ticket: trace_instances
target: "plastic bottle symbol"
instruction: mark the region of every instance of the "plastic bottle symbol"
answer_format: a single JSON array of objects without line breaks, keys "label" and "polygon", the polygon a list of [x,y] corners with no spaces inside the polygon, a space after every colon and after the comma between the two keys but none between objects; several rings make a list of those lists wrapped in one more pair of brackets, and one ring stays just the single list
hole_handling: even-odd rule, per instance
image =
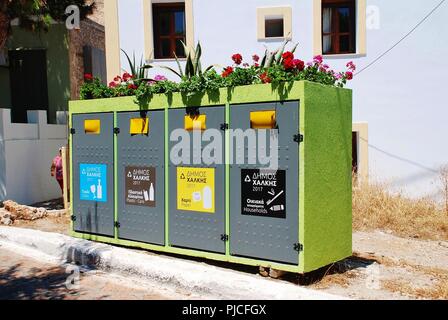
[{"label": "plastic bottle symbol", "polygon": [[203,189],[203,208],[206,210],[211,210],[213,207],[213,201],[212,197],[213,197],[211,188],[207,186]]},{"label": "plastic bottle symbol", "polygon": [[98,184],[96,190],[97,188],[97,199],[102,199],[102,190],[101,181],[102,180],[98,179]]},{"label": "plastic bottle symbol", "polygon": [[153,202],[154,200],[155,202],[155,192],[154,187],[152,182],[149,189],[149,201]]}]

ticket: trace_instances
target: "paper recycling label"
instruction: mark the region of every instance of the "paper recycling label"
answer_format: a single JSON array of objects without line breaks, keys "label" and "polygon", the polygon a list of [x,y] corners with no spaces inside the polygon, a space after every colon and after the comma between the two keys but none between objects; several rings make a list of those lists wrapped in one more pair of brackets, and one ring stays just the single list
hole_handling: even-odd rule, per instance
[{"label": "paper recycling label", "polygon": [[208,213],[215,213],[215,168],[197,168],[177,167],[177,209],[180,210],[192,211]]}]

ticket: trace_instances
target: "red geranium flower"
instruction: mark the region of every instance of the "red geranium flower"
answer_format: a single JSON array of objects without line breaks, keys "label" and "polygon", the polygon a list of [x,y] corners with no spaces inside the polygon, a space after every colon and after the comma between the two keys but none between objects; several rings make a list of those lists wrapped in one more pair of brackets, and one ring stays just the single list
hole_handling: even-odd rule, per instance
[{"label": "red geranium flower", "polygon": [[286,70],[290,70],[294,68],[294,64],[293,59],[286,59],[284,60],[283,61],[283,65],[285,69]]},{"label": "red geranium flower", "polygon": [[232,60],[236,63],[234,64],[239,65],[242,63],[243,58],[241,54],[235,54],[232,56]]},{"label": "red geranium flower", "polygon": [[136,90],[138,87],[134,84],[130,84],[126,87],[129,89]]},{"label": "red geranium flower", "polygon": [[87,74],[84,74],[84,79],[85,81],[89,81],[93,80],[93,75],[89,73],[85,73]]},{"label": "red geranium flower", "polygon": [[117,85],[117,83],[115,82],[110,82],[109,85],[110,88],[115,88]]},{"label": "red geranium flower", "polygon": [[259,62],[259,58],[260,59],[258,55],[256,55],[256,54],[252,56],[253,61],[255,62]]},{"label": "red geranium flower", "polygon": [[292,61],[294,66],[300,71],[303,71],[305,67],[305,62],[301,60],[297,59],[295,59]]},{"label": "red geranium flower", "polygon": [[115,82],[121,82],[122,80],[123,79],[119,76],[116,76],[114,79]]},{"label": "red geranium flower", "polygon": [[128,73],[124,73],[123,76],[123,81],[127,82],[128,81],[134,77],[132,75]]},{"label": "red geranium flower", "polygon": [[261,78],[262,83],[271,83],[272,80],[271,80],[267,74],[267,72],[264,72],[264,73],[260,75],[260,80]]},{"label": "red geranium flower", "polygon": [[288,51],[288,52],[283,53],[282,58],[285,60],[292,60],[294,59],[294,55],[293,53]]},{"label": "red geranium flower", "polygon": [[225,68],[222,74],[222,77],[225,78],[229,76],[229,75],[233,73],[233,71],[234,71],[232,67],[228,66],[230,67]]},{"label": "red geranium flower", "polygon": [[346,75],[347,80],[352,80],[353,78],[353,73],[349,71],[348,72],[347,70]]}]

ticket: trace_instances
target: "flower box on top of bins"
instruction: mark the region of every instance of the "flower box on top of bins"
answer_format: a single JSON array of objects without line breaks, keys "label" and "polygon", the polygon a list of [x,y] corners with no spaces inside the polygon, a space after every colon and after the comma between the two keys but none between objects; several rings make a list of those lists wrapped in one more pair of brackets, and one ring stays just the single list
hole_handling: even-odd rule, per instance
[{"label": "flower box on top of bins", "polygon": [[[248,66],[240,54],[232,55],[233,64],[219,73],[213,67],[203,70],[188,57],[191,64],[186,70],[172,71],[180,74],[180,83],[172,82],[161,76],[151,78],[137,70],[117,78],[108,86],[101,85],[89,78],[82,93],[93,100],[70,101],[70,123],[74,133],[71,137],[72,192],[73,236],[108,243],[263,267],[305,274],[352,255],[351,177],[352,92],[342,87],[356,69],[352,63],[348,64],[349,72],[333,73],[319,55],[307,64],[295,58],[292,51],[267,53],[264,58],[254,57]],[[175,143],[170,137],[174,129],[184,129],[184,117],[192,116],[191,110],[206,115],[207,129],[236,129],[251,129],[252,113],[260,112],[271,117],[272,128],[278,131],[278,166],[274,175],[262,175],[256,164],[234,165],[228,162],[209,165],[178,165],[171,161],[171,151]],[[88,187],[83,194],[83,173],[79,168],[87,163],[100,175],[107,176],[107,181],[92,181],[107,198],[89,200],[92,195]],[[149,128],[144,135],[133,135],[128,131],[134,117],[148,119]],[[83,123],[91,118],[106,123],[96,135],[84,134]],[[148,184],[133,190],[132,171],[149,172]],[[231,155],[237,153],[235,144],[222,143],[222,155],[231,161]],[[204,178],[192,186],[185,185],[183,177],[200,175]],[[256,181],[258,187],[268,183],[269,189],[251,188]],[[226,141],[232,137],[232,131],[223,135]],[[140,192],[143,196],[139,204],[135,198]],[[115,125],[121,129],[113,134]]]}]

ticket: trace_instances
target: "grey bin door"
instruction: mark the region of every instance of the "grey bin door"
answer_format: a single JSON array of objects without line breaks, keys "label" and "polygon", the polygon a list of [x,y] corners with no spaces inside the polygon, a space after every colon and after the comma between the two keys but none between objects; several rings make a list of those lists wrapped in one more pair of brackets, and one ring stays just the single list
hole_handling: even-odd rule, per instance
[{"label": "grey bin door", "polygon": [[[260,164],[258,156],[255,164],[248,164],[247,155],[248,147],[246,138],[244,150],[233,141],[233,155],[244,152],[245,164],[236,164],[234,155],[230,171],[230,251],[232,255],[298,265],[298,252],[294,250],[294,244],[298,242],[298,214],[299,144],[294,141],[294,135],[299,134],[299,101],[283,103],[266,103],[247,105],[231,106],[231,129],[251,129],[250,113],[254,111],[276,111],[276,115],[278,130],[278,171],[268,178],[261,178],[259,169],[268,167]],[[266,131],[266,146],[270,148],[269,131]]]},{"label": "grey bin door", "polygon": [[[74,223],[74,230],[78,232],[109,236],[114,236],[114,135],[113,131],[114,125],[113,113],[101,113],[97,114],[78,114],[72,116],[72,126],[76,132],[72,135],[73,151],[73,214],[76,219]],[[97,131],[96,133],[86,132],[89,126],[85,121],[94,121]]]},{"label": "grey bin door", "polygon": [[[169,240],[171,246],[186,248],[219,253],[225,253],[225,242],[221,239],[225,232],[225,165],[221,164],[208,166],[203,164],[192,164],[193,160],[193,135],[192,131],[188,131],[190,138],[190,159],[188,164],[173,165],[170,158],[169,167],[170,176],[169,181]],[[214,213],[184,210],[184,207],[178,208],[178,197],[183,197],[183,193],[188,196],[192,189],[183,188],[181,184],[178,191],[178,183],[181,177],[178,177],[178,170],[190,170],[199,172],[200,168],[206,168],[214,171]],[[225,107],[217,106],[219,107],[205,107],[199,109],[200,114],[206,116],[206,129],[219,129],[222,139],[222,154],[224,157],[224,131],[220,130],[221,126],[225,121]],[[174,109],[169,111],[169,129],[170,133],[176,129],[184,129],[184,120],[186,113],[186,109]],[[172,149],[178,142],[175,141],[170,141],[170,154]],[[198,191],[203,190],[201,184],[197,184],[193,188],[199,188]],[[202,142],[203,149],[209,142]],[[201,193],[196,193],[198,197],[201,197]],[[206,196],[204,191],[202,196]]]},{"label": "grey bin door", "polygon": [[[118,220],[120,224],[118,231],[118,238],[160,245],[164,245],[165,229],[165,184],[164,147],[165,123],[163,110],[142,112],[126,112],[117,114],[117,124],[120,132],[117,136],[118,164],[117,182],[118,186]],[[131,130],[131,121],[138,121],[135,125],[139,126],[138,120],[147,122],[148,130],[138,134]],[[143,122],[143,127],[147,124]]]}]

